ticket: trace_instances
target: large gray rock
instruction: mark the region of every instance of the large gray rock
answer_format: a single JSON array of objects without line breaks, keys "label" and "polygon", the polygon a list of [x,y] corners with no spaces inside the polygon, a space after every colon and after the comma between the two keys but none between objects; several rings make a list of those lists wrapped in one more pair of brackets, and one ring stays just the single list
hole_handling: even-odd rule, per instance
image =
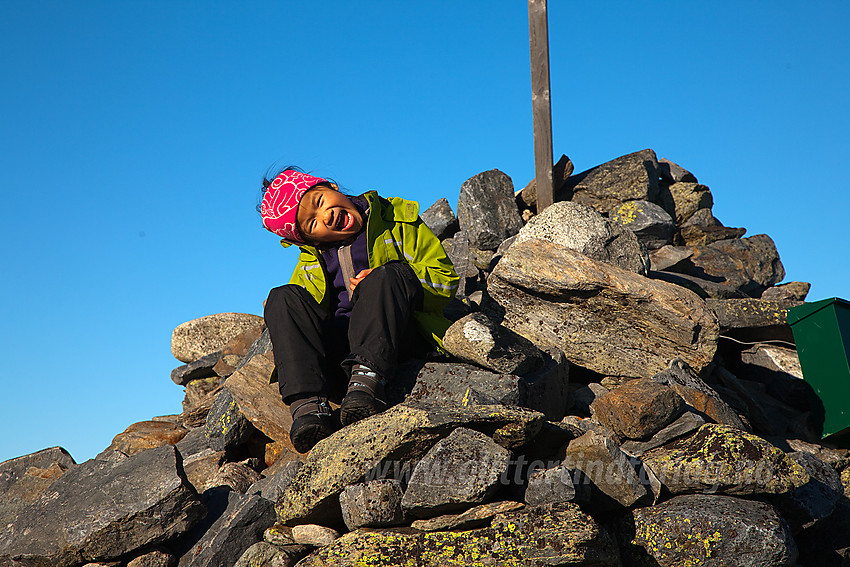
[{"label": "large gray rock", "polygon": [[423,531],[452,530],[465,530],[483,527],[489,524],[493,517],[499,514],[521,509],[526,506],[519,502],[501,501],[475,506],[459,514],[450,514],[427,519],[416,520],[411,523],[411,528]]},{"label": "large gray rock", "polygon": [[609,221],[599,213],[591,208],[574,202],[565,201],[555,203],[531,219],[519,232],[512,246],[528,240],[537,239],[544,240],[571,249],[595,260],[608,263],[645,276],[649,267],[648,255],[633,233]]},{"label": "large gray rock", "polygon": [[700,209],[710,209],[713,205],[713,198],[708,187],[694,182],[677,182],[662,186],[659,202],[664,209],[672,216],[677,226],[681,226],[686,222]]},{"label": "large gray rock", "polygon": [[365,483],[360,483],[346,487],[340,495],[340,503],[343,519],[350,531],[360,527],[384,527],[398,525],[404,522],[405,514],[401,504],[403,493],[401,480],[389,479],[378,479]]},{"label": "large gray rock", "polygon": [[451,261],[459,278],[459,285],[456,296],[465,296],[468,292],[467,284],[475,282],[479,274],[479,270],[475,265],[467,236],[462,230],[453,236],[442,241],[443,248]]},{"label": "large gray rock", "polygon": [[810,453],[804,452],[794,452],[787,455],[806,470],[810,478],[809,482],[777,497],[775,501],[782,515],[792,525],[792,530],[797,531],[817,520],[829,517],[833,512],[840,498],[844,496],[840,475],[836,470]]},{"label": "large gray rock", "polygon": [[523,375],[538,369],[543,366],[546,355],[526,339],[494,323],[483,313],[478,312],[466,316],[453,323],[446,332],[442,341],[445,350],[461,360],[475,364],[499,373]]},{"label": "large gray rock", "polygon": [[460,228],[467,236],[470,246],[484,250],[496,250],[503,240],[517,233],[523,225],[514,197],[513,183],[506,174],[496,169],[480,173],[465,181],[461,186],[457,210],[457,214]]},{"label": "large gray rock", "polygon": [[178,385],[184,386],[193,380],[212,377],[217,375],[213,369],[221,358],[221,350],[216,352],[206,355],[194,361],[176,368],[171,373],[171,378],[174,383]]},{"label": "large gray rock", "polygon": [[707,246],[692,246],[694,253],[689,260],[691,267],[687,268],[689,275],[718,281],[754,297],[760,296],[765,288],[775,285],[784,278],[785,272],[774,243],[767,235],[761,234],[746,238],[717,241]]},{"label": "large gray rock", "polygon": [[789,302],[804,302],[811,287],[811,283],[794,281],[772,287],[765,290],[761,295],[761,299],[767,300]]},{"label": "large gray rock", "polygon": [[430,230],[441,240],[452,237],[459,229],[459,223],[446,198],[441,198],[432,205],[426,210],[420,214],[421,219]]},{"label": "large gray rock", "polygon": [[173,330],[171,342],[172,353],[180,362],[189,363],[220,350],[232,339],[250,327],[264,325],[263,318],[255,315],[239,313],[220,313],[214,315],[210,315],[182,323]]},{"label": "large gray rock", "polygon": [[580,472],[578,483],[590,481],[592,489],[588,506],[599,513],[632,506],[649,494],[628,456],[611,440],[594,432],[590,431],[570,442],[566,450],[563,466]]},{"label": "large gray rock", "polygon": [[[544,418],[543,414],[524,409],[495,405],[461,407],[451,406],[438,407],[401,404],[390,408],[384,412],[349,425],[320,442],[312,449],[293,480],[279,499],[276,508],[280,522],[285,524],[316,523],[327,525],[342,524],[339,495],[346,486],[363,481],[374,469],[420,458],[438,441],[460,426],[480,431],[492,437],[498,444],[510,449],[526,444],[540,431]],[[374,478],[383,477],[379,473]]]},{"label": "large gray rock", "polygon": [[485,309],[504,326],[529,339],[539,347],[554,347],[563,351],[570,362],[605,375],[618,376],[649,377],[666,368],[669,360],[680,357],[699,370],[711,361],[717,346],[718,330],[716,319],[701,299],[691,292],[677,286],[650,279],[589,258],[568,248],[539,240],[514,243],[488,279],[488,293],[492,303]]},{"label": "large gray rock", "polygon": [[630,439],[645,439],[651,436],[669,424],[685,411],[685,402],[674,390],[649,379],[638,379],[629,381],[601,396],[592,403],[593,415],[601,424],[611,429],[622,437]]},{"label": "large gray rock", "polygon": [[656,204],[648,201],[629,201],[615,208],[610,215],[611,222],[629,230],[635,234],[640,242],[644,244],[648,250],[658,249],[672,242],[675,226],[672,218],[663,208]]},{"label": "large gray rock", "polygon": [[522,407],[542,412],[548,419],[557,420],[562,418],[569,405],[568,365],[560,352],[554,352],[556,358],[547,357],[543,367],[535,372],[520,376],[513,374],[497,374],[468,364],[431,362],[425,364],[419,372],[408,398],[411,402],[431,404],[447,404],[459,406],[498,404]]},{"label": "large gray rock", "polygon": [[38,499],[40,495],[48,489],[51,484],[67,470],[68,465],[54,461],[45,467],[29,466],[23,474],[17,475],[12,483],[8,484],[9,477],[4,483],[7,487],[0,497],[0,525],[5,526],[14,519],[18,512]]},{"label": "large gray rock", "polygon": [[544,504],[552,504],[576,500],[576,489],[573,478],[575,471],[567,467],[560,465],[551,468],[534,471],[528,479],[524,496],[526,504],[534,506]]},{"label": "large gray rock", "polygon": [[231,567],[250,546],[262,540],[263,532],[274,523],[274,514],[273,503],[256,495],[245,495],[220,487],[206,492],[204,496],[209,512],[203,523],[179,542],[183,552],[179,562],[179,567]]},{"label": "large gray rock", "polygon": [[701,491],[735,495],[778,494],[788,492],[809,482],[810,478],[805,469],[781,450],[759,437],[728,426],[707,423],[691,436],[675,442],[670,446],[653,449],[642,456],[643,462],[661,481],[670,493],[677,494]]},{"label": "large gray rock", "polygon": [[566,503],[558,505],[534,507],[497,515],[489,526],[478,530],[416,533],[389,530],[373,531],[358,530],[342,536],[331,545],[322,549],[302,560],[298,567],[350,567],[368,565],[375,567],[394,567],[400,565],[415,565],[419,567],[466,567],[471,565],[496,566],[550,567],[555,566],[610,567],[620,564],[615,541],[592,517],[582,512],[576,504]]},{"label": "large gray rock", "polygon": [[621,449],[628,454],[634,456],[639,457],[644,453],[652,449],[666,444],[671,441],[692,433],[704,424],[705,420],[698,414],[691,411],[687,411],[677,419],[661,430],[656,433],[647,441],[643,441],[627,440],[621,444]]},{"label": "large gray rock", "polygon": [[592,207],[598,211],[606,214],[621,203],[634,200],[657,201],[659,190],[657,157],[652,149],[647,149],[625,155],[571,177],[566,185],[567,189],[572,192],[572,201]]},{"label": "large gray rock", "polygon": [[81,564],[87,561],[98,561],[115,559],[145,546],[154,546],[170,540],[186,531],[203,517],[206,509],[179,473],[178,454],[172,445],[142,452],[120,462],[90,460],[71,469],[59,478],[33,503],[19,512],[15,518],[0,534],[0,564],[17,560],[27,565],[60,567]]},{"label": "large gray rock", "polygon": [[461,511],[488,500],[498,488],[502,476],[507,473],[511,452],[497,444],[483,433],[465,428],[457,428],[449,436],[435,444],[417,464],[414,469],[402,499],[402,507],[416,517],[423,518]]},{"label": "large gray rock", "polygon": [[794,305],[782,302],[759,299],[751,299],[737,298],[733,299],[706,299],[706,305],[716,314],[722,332],[748,342],[756,342],[762,340],[783,340],[793,343],[794,338],[790,326],[787,321],[788,308]]},{"label": "large gray rock", "polygon": [[731,566],[764,567],[792,567],[797,559],[798,551],[787,525],[769,504],[716,495],[693,494],[677,496],[662,504],[632,511],[634,534],[628,532],[620,539],[644,549],[658,566],[669,567],[688,565],[697,565],[709,567]]},{"label": "large gray rock", "polygon": [[65,470],[73,467],[76,463],[69,453],[63,447],[52,447],[33,453],[8,460],[0,463],[0,498],[27,472],[30,467],[46,469],[55,463]]},{"label": "large gray rock", "polygon": [[247,549],[235,564],[234,567],[292,567],[309,553],[310,548],[302,545],[295,545],[279,546],[264,542],[258,542]]},{"label": "large gray rock", "polygon": [[270,475],[268,470],[264,472],[267,476],[255,482],[247,491],[248,494],[257,494],[271,501],[276,501],[283,493],[294,478],[303,463],[297,460],[286,462]]},{"label": "large gray rock", "polygon": [[217,396],[213,405],[207,416],[204,427],[210,448],[218,451],[232,449],[246,442],[255,430],[250,421],[245,417],[229,389],[223,389]]}]

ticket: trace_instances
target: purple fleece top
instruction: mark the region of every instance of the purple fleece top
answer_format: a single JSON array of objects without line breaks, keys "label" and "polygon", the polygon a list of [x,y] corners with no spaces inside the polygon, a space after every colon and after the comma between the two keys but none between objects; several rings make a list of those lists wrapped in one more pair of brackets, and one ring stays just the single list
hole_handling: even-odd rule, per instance
[{"label": "purple fleece top", "polygon": [[[352,305],[348,295],[348,282],[344,278],[339,261],[338,248],[332,248],[322,251],[322,256],[324,260],[333,292],[332,296],[336,298],[332,305],[335,318],[350,317]],[[368,203],[365,198],[358,196],[349,198],[364,218],[363,227],[356,237],[351,246],[351,254],[355,275],[361,271],[369,268],[368,254],[366,234],[366,221],[369,212]]]}]

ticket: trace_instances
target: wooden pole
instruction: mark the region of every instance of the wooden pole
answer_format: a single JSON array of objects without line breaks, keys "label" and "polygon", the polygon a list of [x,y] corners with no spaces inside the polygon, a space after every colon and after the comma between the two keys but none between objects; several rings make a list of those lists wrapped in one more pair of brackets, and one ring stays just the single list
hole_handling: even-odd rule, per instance
[{"label": "wooden pole", "polygon": [[537,207],[538,213],[553,203],[553,160],[551,114],[549,62],[547,0],[528,0],[532,90],[533,124],[535,164],[535,176]]}]

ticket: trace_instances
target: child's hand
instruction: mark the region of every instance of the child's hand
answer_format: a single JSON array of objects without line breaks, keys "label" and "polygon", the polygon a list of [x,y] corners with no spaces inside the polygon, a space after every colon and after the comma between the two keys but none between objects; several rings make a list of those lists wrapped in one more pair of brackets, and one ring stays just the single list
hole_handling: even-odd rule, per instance
[{"label": "child's hand", "polygon": [[362,270],[354,277],[350,279],[350,290],[353,292],[356,287],[365,277],[371,273],[372,269],[365,269],[367,270]]}]

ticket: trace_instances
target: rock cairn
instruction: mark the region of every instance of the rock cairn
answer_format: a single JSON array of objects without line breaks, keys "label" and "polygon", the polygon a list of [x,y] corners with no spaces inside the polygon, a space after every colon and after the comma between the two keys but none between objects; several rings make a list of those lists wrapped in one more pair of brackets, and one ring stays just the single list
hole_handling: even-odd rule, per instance
[{"label": "rock cairn", "polygon": [[390,409],[342,429],[301,455],[287,439],[291,418],[269,378],[273,365],[270,342],[261,317],[227,312],[191,321],[174,330],[172,352],[185,364],[174,370],[171,380],[186,389],[182,412],[129,426],[97,458],[78,464],[58,446],[0,463],[0,566],[223,566],[470,565],[576,566],[651,565],[821,566],[850,564],[850,452],[820,442],[823,409],[802,377],[785,310],[804,301],[809,285],[801,282],[780,283],[785,274],[773,241],[764,234],[744,237],[745,229],[725,227],[712,215],[712,192],[683,168],[644,149],[577,174],[566,155],[555,165],[556,203],[538,215],[534,182],[515,193],[510,177],[497,170],[480,173],[462,184],[456,216],[444,198],[420,214],[443,243],[461,278],[460,291],[445,313],[455,322],[443,340],[449,356],[437,360],[405,362],[389,387]]}]

